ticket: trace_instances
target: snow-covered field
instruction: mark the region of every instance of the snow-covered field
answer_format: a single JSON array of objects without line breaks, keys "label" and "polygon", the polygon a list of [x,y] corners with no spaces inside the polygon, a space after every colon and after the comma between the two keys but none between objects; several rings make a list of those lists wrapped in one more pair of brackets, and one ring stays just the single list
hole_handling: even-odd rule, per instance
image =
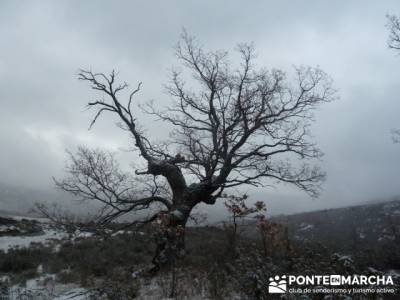
[{"label": "snow-covered field", "polygon": [[4,236],[0,237],[0,249],[6,252],[11,248],[26,248],[30,247],[33,243],[38,243],[46,245],[54,244],[55,241],[61,240],[67,237],[67,233],[62,231],[49,228],[43,228],[43,234],[35,235],[8,236]]},{"label": "snow-covered field", "polygon": [[[61,243],[67,239],[71,242],[77,238],[86,238],[93,235],[89,232],[75,232],[72,236],[63,230],[54,228],[46,219],[19,217],[13,217],[10,219],[20,222],[24,220],[33,221],[41,230],[35,233],[27,233],[23,230],[21,230],[18,224],[4,224],[0,225],[0,231],[4,235],[0,236],[0,249],[7,253],[10,249],[21,248],[28,248],[39,244],[52,247],[56,251],[60,248]],[[21,284],[17,284],[10,287],[6,293],[0,295],[1,300],[4,295],[6,300],[37,299],[45,299],[64,300],[68,299],[83,300],[89,299],[88,291],[75,284],[63,284],[56,282],[56,274],[43,274],[42,267],[39,265],[37,272],[41,276],[28,280]],[[8,287],[9,278],[6,274],[0,277],[0,286],[5,284]],[[9,231],[14,231],[14,235],[5,235]]]},{"label": "snow-covered field", "polygon": [[[148,300],[171,299],[172,271],[162,272],[156,276],[148,276],[147,270],[151,259],[151,239],[150,231],[134,232],[124,230],[113,232],[110,229],[108,238],[96,237],[89,239],[93,234],[89,232],[76,231],[72,234],[56,228],[45,220],[19,218],[17,222],[8,222],[4,217],[0,224],[0,249],[9,253],[2,256],[7,259],[15,254],[9,249],[34,247],[40,244],[49,246],[41,251],[32,251],[41,255],[31,267],[7,270],[0,274],[0,288],[3,281],[9,290],[8,300],[24,299],[28,300],[107,299],[97,296],[99,289],[113,295],[118,294],[119,299],[126,299],[125,295],[134,295],[135,299]],[[396,283],[400,281],[400,273],[396,264],[378,264],[379,259],[385,260],[386,256],[397,257],[395,252],[385,252],[396,248],[395,229],[400,228],[398,221],[400,202],[376,206],[365,206],[355,209],[346,208],[328,211],[299,214],[287,219],[287,223],[291,226],[294,250],[299,252],[292,259],[292,266],[298,273],[308,269],[316,274],[323,272],[348,272],[356,274],[369,274],[391,276]],[[205,227],[191,229],[191,262],[178,266],[174,275],[178,283],[174,288],[180,299],[191,299],[195,300],[208,299],[217,295],[219,299],[252,299],[245,296],[252,293],[255,285],[259,290],[268,280],[269,272],[274,269],[274,274],[287,272],[284,264],[279,264],[281,257],[271,262],[263,256],[263,252],[258,252],[249,247],[243,247],[235,261],[230,259],[226,262],[214,261],[211,255],[203,262],[202,258],[216,250],[225,251],[225,234],[221,228]],[[16,261],[24,263],[25,257],[30,262],[31,251],[15,251]],[[362,251],[371,246],[381,247],[370,260]],[[253,240],[247,240],[243,233],[243,239],[251,245],[256,245]],[[316,258],[308,253],[323,254]],[[27,275],[23,274],[24,270],[33,271]],[[349,296],[337,299],[353,299]],[[319,242],[326,243],[324,247],[320,246]],[[303,299],[314,299],[307,296]]]},{"label": "snow-covered field", "polygon": [[[0,236],[0,250],[3,250],[5,252],[12,248],[28,248],[36,244],[41,244],[47,246],[54,246],[56,250],[59,242],[67,238],[71,240],[78,238],[86,238],[94,235],[90,232],[76,231],[74,234],[70,235],[66,232],[60,229],[57,229],[52,226],[47,219],[39,218],[15,217],[10,218],[15,221],[19,221],[26,220],[36,222],[41,229],[41,231],[37,233],[28,234],[23,231],[20,231],[20,234],[14,235],[6,235]],[[18,226],[13,224],[2,224],[0,227],[0,233],[5,233],[11,230],[19,230]]]},{"label": "snow-covered field", "polygon": [[[5,296],[7,300],[36,299],[45,300],[49,299],[60,300],[72,299],[79,300],[84,300],[89,299],[88,291],[86,289],[82,288],[75,284],[63,284],[56,281],[56,275],[43,273],[43,269],[41,265],[37,269],[39,276],[35,278],[30,279],[23,283],[13,285],[7,289],[9,291],[2,290],[2,294],[0,294],[0,299]],[[0,278],[0,286],[5,284],[8,286],[9,277],[5,275]]]}]

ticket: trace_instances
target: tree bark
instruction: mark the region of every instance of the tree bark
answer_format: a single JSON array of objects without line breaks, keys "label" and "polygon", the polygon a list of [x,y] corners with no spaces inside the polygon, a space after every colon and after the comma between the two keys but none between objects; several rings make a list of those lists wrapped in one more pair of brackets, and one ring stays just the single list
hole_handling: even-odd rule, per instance
[{"label": "tree bark", "polygon": [[185,201],[180,202],[180,203],[173,205],[167,214],[161,217],[160,223],[158,225],[157,232],[155,233],[156,249],[152,262],[154,266],[151,271],[155,272],[159,271],[161,267],[173,264],[179,259],[183,258],[185,255],[185,234],[187,221],[194,206]]}]

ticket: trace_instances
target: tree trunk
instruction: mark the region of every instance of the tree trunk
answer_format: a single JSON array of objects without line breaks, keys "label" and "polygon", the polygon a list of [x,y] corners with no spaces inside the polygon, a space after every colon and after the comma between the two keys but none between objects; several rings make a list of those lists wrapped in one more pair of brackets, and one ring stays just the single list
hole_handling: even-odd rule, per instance
[{"label": "tree trunk", "polygon": [[156,251],[152,261],[154,265],[152,271],[157,272],[163,265],[171,265],[171,263],[185,256],[185,236],[186,224],[190,216],[192,210],[198,203],[202,202],[210,204],[215,203],[215,199],[211,196],[215,189],[216,188],[201,184],[193,184],[183,189],[181,187],[173,190],[173,204],[168,211],[168,212],[161,216],[161,221],[158,225],[157,231],[155,235],[156,239]]},{"label": "tree trunk", "polygon": [[193,207],[183,204],[173,206],[167,214],[161,216],[160,221],[157,225],[155,236],[156,244],[156,250],[152,262],[154,266],[151,271],[156,273],[161,267],[173,265],[179,259],[185,257],[185,236],[186,224],[190,215],[190,213]]}]

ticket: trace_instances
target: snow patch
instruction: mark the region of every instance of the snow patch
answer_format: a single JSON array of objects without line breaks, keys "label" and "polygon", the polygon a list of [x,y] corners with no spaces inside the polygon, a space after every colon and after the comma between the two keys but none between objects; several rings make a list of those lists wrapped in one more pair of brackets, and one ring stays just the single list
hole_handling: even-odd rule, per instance
[{"label": "snow patch", "polygon": [[182,212],[178,210],[174,210],[169,213],[175,217],[175,218],[179,220],[183,219],[183,217],[184,217]]},{"label": "snow patch", "polygon": [[302,223],[300,228],[299,231],[307,231],[314,228],[314,225],[310,224],[308,224]]},{"label": "snow patch", "polygon": [[6,236],[0,237],[0,250],[7,251],[12,248],[26,248],[30,247],[31,243],[38,243],[42,244],[47,245],[51,244],[54,240],[62,240],[68,236],[66,232],[61,231],[53,229],[43,229],[44,233],[39,235],[15,236]]}]

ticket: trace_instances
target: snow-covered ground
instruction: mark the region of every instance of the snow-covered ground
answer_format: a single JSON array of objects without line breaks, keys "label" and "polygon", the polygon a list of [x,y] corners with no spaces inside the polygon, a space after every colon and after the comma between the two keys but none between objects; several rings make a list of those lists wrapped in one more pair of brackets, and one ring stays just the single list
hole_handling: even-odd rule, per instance
[{"label": "snow-covered ground", "polygon": [[52,244],[56,240],[61,240],[67,237],[67,233],[62,231],[49,228],[43,229],[43,234],[33,235],[8,236],[0,236],[0,249],[6,252],[11,248],[28,248],[33,243],[40,243],[46,245]]},{"label": "snow-covered ground", "polygon": [[[72,241],[78,238],[86,238],[91,237],[93,233],[78,230],[70,236],[69,234],[61,229],[57,229],[53,227],[48,219],[40,218],[33,218],[13,216],[11,219],[21,222],[27,221],[31,221],[42,230],[35,233],[27,233],[25,229],[21,229],[18,224],[0,224],[0,233],[3,233],[3,236],[0,236],[0,250],[7,251],[12,248],[29,248],[33,243],[38,243],[49,246],[50,245],[54,245],[56,250],[59,245],[61,240],[68,238]],[[12,231],[19,233],[16,235],[6,235],[6,233]]]},{"label": "snow-covered ground", "polygon": [[68,300],[66,299],[75,300],[86,300],[90,299],[89,295],[87,290],[78,286],[74,284],[64,284],[56,283],[53,281],[43,281],[43,277],[40,278],[28,280],[26,286],[15,286],[11,287],[8,293],[8,300],[33,299],[37,299]]},{"label": "snow-covered ground", "polygon": [[[138,300],[171,300],[175,299],[194,300],[202,300],[211,299],[208,288],[209,281],[204,276],[205,274],[193,276],[196,273],[190,273],[190,272],[181,270],[182,273],[178,274],[179,279],[179,283],[176,288],[176,292],[180,296],[176,298],[170,298],[169,295],[171,287],[171,279],[170,274],[160,274],[159,276],[140,280],[140,288],[137,297]],[[236,292],[233,283],[227,283],[226,295],[220,299],[239,300],[244,298],[243,296]]]},{"label": "snow-covered ground", "polygon": [[[10,217],[17,221],[25,220],[36,221],[40,223],[50,223],[50,220],[46,218],[30,217],[24,216],[20,216],[14,215]],[[5,217],[9,217],[11,216],[7,216]]]},{"label": "snow-covered ground", "polygon": [[[38,232],[28,234],[25,230],[21,230],[18,223],[4,224],[0,225],[0,231],[4,234],[13,230],[18,235],[8,235],[0,236],[0,250],[7,252],[13,248],[28,248],[36,244],[40,244],[54,247],[55,252],[61,245],[63,240],[75,241],[78,238],[88,238],[94,234],[90,232],[78,231],[71,235],[61,229],[56,229],[45,219],[29,218],[29,221],[36,221],[33,226],[38,226],[40,230]],[[8,300],[27,299],[45,299],[64,300],[68,299],[81,300],[85,300],[89,299],[89,295],[85,289],[75,284],[64,284],[57,282],[55,274],[43,274],[43,268],[40,264],[37,271],[40,276],[28,280],[22,284],[10,286],[7,292],[3,289],[0,299],[3,299],[2,296],[6,296]],[[0,277],[0,282],[9,286],[9,276],[5,275]],[[19,221],[28,220],[26,217],[12,217],[12,219]]]},{"label": "snow-covered ground", "polygon": [[83,288],[74,288],[52,299],[55,300],[86,300],[90,299],[89,295],[87,294],[87,290],[86,290]]}]

